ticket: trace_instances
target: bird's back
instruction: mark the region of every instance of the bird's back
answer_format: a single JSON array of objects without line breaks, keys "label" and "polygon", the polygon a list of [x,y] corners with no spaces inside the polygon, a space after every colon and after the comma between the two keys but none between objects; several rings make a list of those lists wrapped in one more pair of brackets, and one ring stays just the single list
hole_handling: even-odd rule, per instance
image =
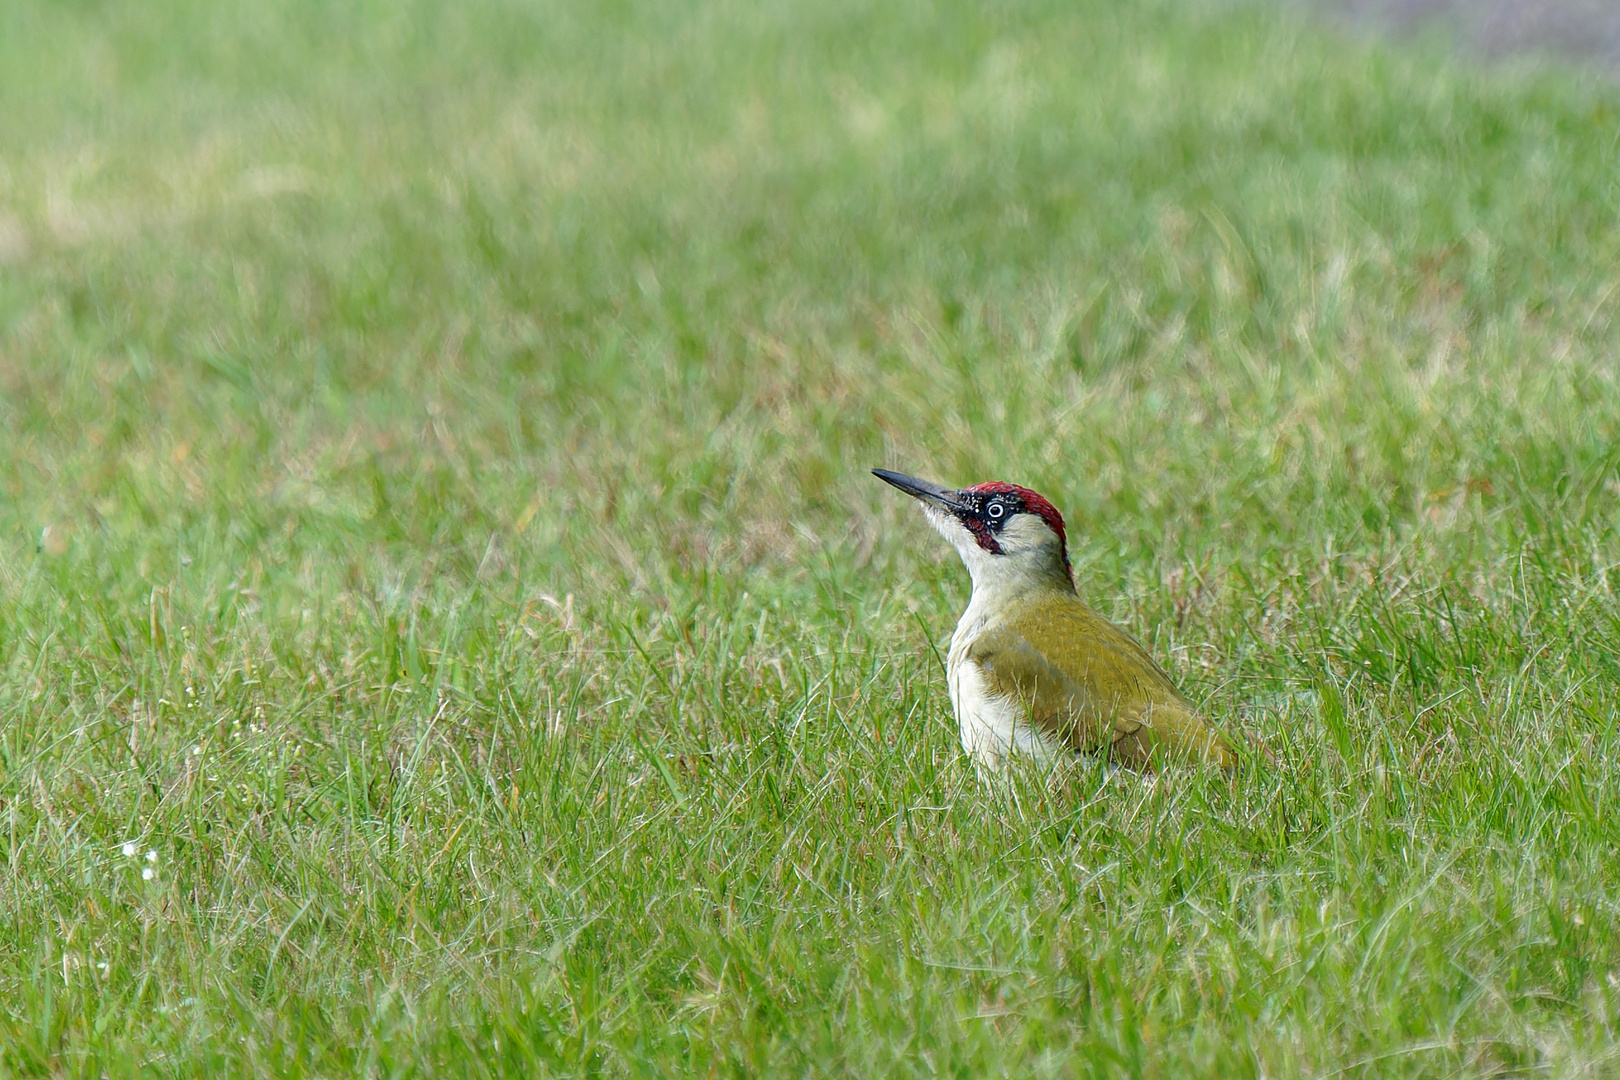
[{"label": "bird's back", "polygon": [[[983,725],[990,713],[1004,727],[1010,711],[1024,717],[1025,736],[1046,747],[1063,746],[1076,751],[1109,750],[1113,758],[1142,767],[1170,757],[1206,758],[1225,767],[1235,763],[1225,741],[1200,716],[1140,643],[1069,592],[1044,588],[1003,607],[993,618],[971,621],[966,616],[951,650],[952,689],[966,744],[971,724]],[[976,695],[958,691],[976,688]]]}]

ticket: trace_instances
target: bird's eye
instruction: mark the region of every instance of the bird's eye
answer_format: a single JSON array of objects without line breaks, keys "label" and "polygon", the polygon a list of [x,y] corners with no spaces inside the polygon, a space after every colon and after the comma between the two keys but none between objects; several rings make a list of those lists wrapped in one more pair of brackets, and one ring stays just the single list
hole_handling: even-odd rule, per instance
[{"label": "bird's eye", "polygon": [[988,507],[986,511],[989,517],[995,520],[1000,520],[1003,516],[1005,511],[1003,505],[999,503],[991,503]]}]

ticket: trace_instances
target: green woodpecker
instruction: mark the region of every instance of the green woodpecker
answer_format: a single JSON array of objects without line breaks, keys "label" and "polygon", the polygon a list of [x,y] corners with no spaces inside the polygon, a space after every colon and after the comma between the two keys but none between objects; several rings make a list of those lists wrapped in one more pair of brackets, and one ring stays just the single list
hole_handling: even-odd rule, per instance
[{"label": "green woodpecker", "polygon": [[1150,768],[1172,759],[1202,758],[1226,768],[1236,761],[1225,739],[1202,719],[1148,652],[1134,638],[1081,601],[1072,582],[1063,518],[1048,500],[1027,488],[997,481],[955,490],[887,470],[874,469],[874,475],[919,500],[930,524],[957,548],[972,577],[972,596],[952,636],[946,672],[963,748],[976,759],[993,765],[1014,752],[1047,758],[1059,753],[1108,751],[1115,760],[1139,768]]}]

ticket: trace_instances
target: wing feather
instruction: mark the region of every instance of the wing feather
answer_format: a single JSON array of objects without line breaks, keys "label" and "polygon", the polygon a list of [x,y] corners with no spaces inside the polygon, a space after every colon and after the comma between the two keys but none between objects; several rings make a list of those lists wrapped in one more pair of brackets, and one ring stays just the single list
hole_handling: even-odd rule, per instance
[{"label": "wing feather", "polygon": [[1073,596],[1055,594],[1024,605],[975,636],[965,655],[980,665],[993,693],[1016,698],[1024,705],[1033,724],[1081,752],[1109,748],[1117,758],[1135,765],[1149,765],[1158,746],[1170,754],[1212,758],[1224,766],[1234,763],[1220,735],[1205,723],[1161,668],[1136,640]]}]

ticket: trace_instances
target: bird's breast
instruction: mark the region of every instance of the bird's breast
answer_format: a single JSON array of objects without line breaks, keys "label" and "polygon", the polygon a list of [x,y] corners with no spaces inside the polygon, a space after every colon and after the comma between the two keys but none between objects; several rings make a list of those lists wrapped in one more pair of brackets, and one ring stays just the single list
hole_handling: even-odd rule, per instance
[{"label": "bird's breast", "polygon": [[1013,696],[995,693],[981,665],[965,656],[969,642],[959,651],[954,641],[947,672],[950,692],[963,750],[978,761],[993,764],[1014,753],[1044,760],[1063,748],[1032,723],[1024,705]]}]

